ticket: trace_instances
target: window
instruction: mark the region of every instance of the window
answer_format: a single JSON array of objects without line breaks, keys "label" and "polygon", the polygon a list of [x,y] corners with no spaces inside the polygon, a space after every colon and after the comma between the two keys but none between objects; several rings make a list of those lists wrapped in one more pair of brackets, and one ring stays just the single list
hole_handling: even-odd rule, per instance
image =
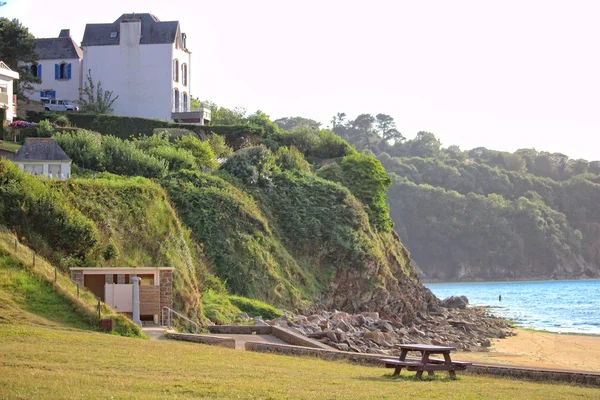
[{"label": "window", "polygon": [[110,33],[110,38],[115,38],[117,37],[117,33],[118,32],[114,31]]},{"label": "window", "polygon": [[32,64],[30,67],[30,72],[32,76],[37,77],[41,77],[41,65],[36,64]]},{"label": "window", "polygon": [[179,80],[179,62],[176,58],[174,61],[173,76],[173,80],[176,82],[180,81]]},{"label": "window", "polygon": [[174,108],[175,112],[179,112],[180,104],[179,92],[178,89],[174,89]]},{"label": "window", "polygon": [[182,70],[182,84],[185,86],[187,86],[187,64],[185,63],[183,63],[181,68]]},{"label": "window", "polygon": [[55,64],[55,79],[58,80],[67,80],[71,79],[71,64],[69,63],[63,62],[59,64]]},{"label": "window", "polygon": [[188,110],[188,96],[186,92],[183,92],[182,95],[182,110],[183,112],[187,112]]}]

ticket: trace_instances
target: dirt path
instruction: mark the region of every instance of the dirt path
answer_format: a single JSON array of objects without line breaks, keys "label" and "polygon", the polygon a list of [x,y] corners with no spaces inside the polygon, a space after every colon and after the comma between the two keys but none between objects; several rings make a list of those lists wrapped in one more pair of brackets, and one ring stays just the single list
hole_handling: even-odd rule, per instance
[{"label": "dirt path", "polygon": [[600,371],[600,336],[586,336],[559,334],[521,330],[517,330],[517,336],[502,339],[498,339],[492,342],[492,351],[483,353],[475,352],[471,353],[467,352],[458,353],[455,357],[457,360],[474,361],[485,363],[519,365],[537,367],[566,369],[573,370]]}]

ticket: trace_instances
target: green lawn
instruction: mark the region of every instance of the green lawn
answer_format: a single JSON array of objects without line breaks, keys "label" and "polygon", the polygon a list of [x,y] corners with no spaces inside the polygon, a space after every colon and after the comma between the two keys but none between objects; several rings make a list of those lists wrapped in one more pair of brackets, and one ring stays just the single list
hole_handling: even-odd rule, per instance
[{"label": "green lawn", "polygon": [[21,146],[21,145],[8,141],[0,141],[1,142],[0,147],[6,150],[14,152],[17,152]]},{"label": "green lawn", "polygon": [[356,366],[343,362],[330,362],[312,359],[254,353],[182,342],[142,340],[51,326],[42,326],[34,322],[18,323],[7,323],[3,317],[4,309],[0,307],[0,399],[150,399],[181,398],[300,399],[381,399],[415,398],[430,399],[535,399],[600,398],[600,390],[553,384],[540,384],[521,381],[461,375],[457,380],[441,379],[430,381],[416,381],[408,375],[399,379],[390,378],[388,369]]}]

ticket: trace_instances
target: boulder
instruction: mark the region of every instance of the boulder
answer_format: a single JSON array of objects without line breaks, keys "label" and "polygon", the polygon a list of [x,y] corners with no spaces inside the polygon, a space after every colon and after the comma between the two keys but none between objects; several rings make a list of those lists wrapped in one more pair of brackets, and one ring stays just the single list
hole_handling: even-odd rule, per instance
[{"label": "boulder", "polygon": [[360,314],[364,317],[367,317],[372,319],[373,320],[378,320],[379,318],[379,313],[377,312],[363,312]]},{"label": "boulder", "polygon": [[368,339],[378,344],[382,344],[385,340],[385,335],[381,332],[368,332],[364,334],[364,338]]},{"label": "boulder", "polygon": [[440,304],[442,307],[452,309],[465,309],[468,303],[468,300],[466,296],[452,296],[443,300]]},{"label": "boulder", "polygon": [[338,311],[333,313],[332,314],[330,318],[330,319],[336,322],[343,322],[348,323],[346,322],[350,321],[351,315],[345,312],[342,312]]}]

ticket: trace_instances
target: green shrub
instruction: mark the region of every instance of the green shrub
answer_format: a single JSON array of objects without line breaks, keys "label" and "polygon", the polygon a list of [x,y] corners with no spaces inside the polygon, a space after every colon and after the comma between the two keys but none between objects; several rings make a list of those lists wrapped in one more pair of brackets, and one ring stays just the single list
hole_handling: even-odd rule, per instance
[{"label": "green shrub", "polygon": [[308,171],[310,170],[310,166],[302,154],[294,147],[289,148],[287,147],[280,147],[275,153],[275,162],[278,167],[282,170],[289,170]]},{"label": "green shrub", "polygon": [[231,324],[241,312],[237,307],[232,304],[226,293],[216,292],[212,290],[207,290],[202,295],[202,304],[204,312],[204,317],[217,324]]},{"label": "green shrub", "polygon": [[391,179],[387,174],[380,162],[376,158],[362,154],[357,153],[343,158],[339,165],[332,164],[320,169],[317,174],[326,179],[341,183],[345,186],[362,202],[366,209],[372,224],[382,231],[387,232],[391,230],[392,224],[389,214],[389,207],[386,202],[385,192],[391,184]]},{"label": "green shrub", "polygon": [[255,299],[251,299],[239,296],[232,295],[228,297],[231,303],[249,316],[252,317],[257,317],[259,316],[265,319],[274,319],[283,315],[279,310],[267,303]]},{"label": "green shrub", "polygon": [[196,160],[191,152],[182,148],[176,148],[167,144],[166,146],[161,146],[150,148],[147,153],[157,158],[166,161],[169,171],[177,171],[183,169],[196,169],[197,165]]},{"label": "green shrub", "polygon": [[104,150],[102,144],[102,136],[94,132],[83,130],[75,132],[58,132],[53,135],[54,139],[78,167],[96,171],[104,171]]},{"label": "green shrub", "polygon": [[54,128],[48,120],[44,120],[40,121],[37,127],[37,132],[39,137],[51,137],[53,134],[55,130]]},{"label": "green shrub", "polygon": [[111,238],[105,248],[102,254],[103,257],[105,261],[109,261],[115,259],[119,257],[119,253],[118,248],[115,243],[113,239]]},{"label": "green shrub", "polygon": [[221,165],[220,169],[239,179],[244,183],[249,185],[268,184],[272,174],[276,167],[273,156],[269,150],[263,146],[259,146],[242,149],[233,154],[226,162]]},{"label": "green shrub", "polygon": [[213,133],[209,136],[208,140],[212,149],[214,153],[217,158],[226,158],[232,155],[234,151],[231,147],[227,145],[224,137]]},{"label": "green shrub", "polygon": [[133,142],[125,141],[113,136],[102,136],[102,145],[104,152],[104,156],[103,160],[106,171],[121,175],[132,176],[141,176],[150,178],[154,177],[156,178],[164,176],[168,170],[166,161],[157,158],[148,154],[137,147]]},{"label": "green shrub", "polygon": [[175,138],[175,145],[179,150],[192,152],[191,153],[195,159],[197,165],[201,168],[207,168],[212,169],[217,167],[216,158],[215,154],[208,140],[203,141],[191,135]]},{"label": "green shrub", "polygon": [[62,114],[57,116],[54,121],[58,127],[68,127],[70,124],[70,122],[66,115]]}]

